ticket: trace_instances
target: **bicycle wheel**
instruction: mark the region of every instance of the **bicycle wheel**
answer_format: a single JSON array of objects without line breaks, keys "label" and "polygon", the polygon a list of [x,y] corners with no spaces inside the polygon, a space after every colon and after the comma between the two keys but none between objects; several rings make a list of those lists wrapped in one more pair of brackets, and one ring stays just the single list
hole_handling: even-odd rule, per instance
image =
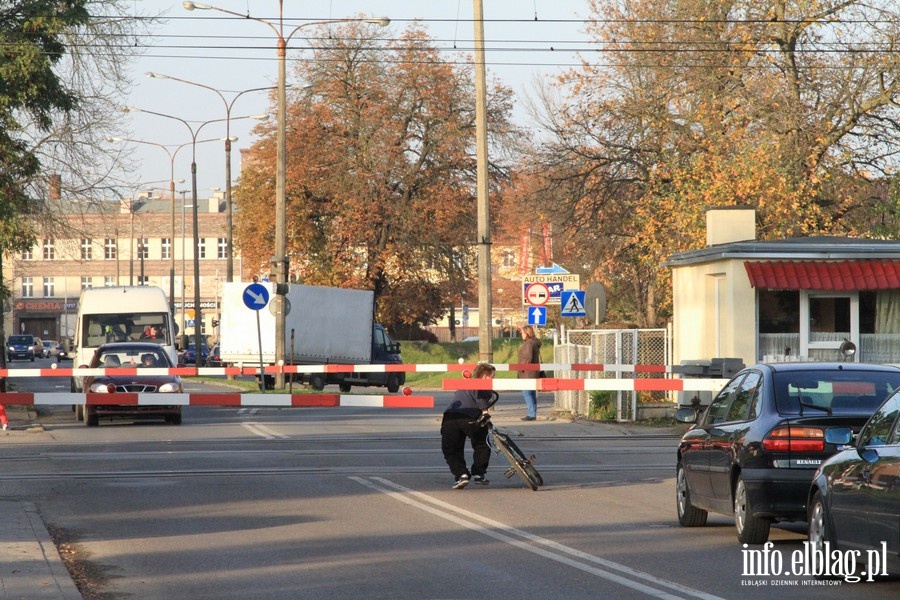
[{"label": "bicycle wheel", "polygon": [[512,439],[508,438],[507,437],[506,442],[510,450],[517,458],[520,463],[529,475],[536,485],[541,486],[544,484],[541,476],[533,464],[534,457],[526,457]]},{"label": "bicycle wheel", "polygon": [[[493,444],[509,463],[512,470],[517,474],[530,489],[536,491],[541,484],[537,479],[532,477],[530,471],[536,473],[533,467],[528,461],[524,461],[517,456],[510,448],[507,444],[512,442],[507,437],[494,431],[493,436]],[[526,470],[526,466],[531,467],[531,469]]]}]

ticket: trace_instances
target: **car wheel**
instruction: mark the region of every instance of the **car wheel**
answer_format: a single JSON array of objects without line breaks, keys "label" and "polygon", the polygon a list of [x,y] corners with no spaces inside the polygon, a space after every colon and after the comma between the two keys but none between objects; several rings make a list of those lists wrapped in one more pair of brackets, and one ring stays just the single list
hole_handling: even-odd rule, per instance
[{"label": "car wheel", "polygon": [[164,418],[168,424],[175,425],[182,425],[182,415],[177,414],[175,415],[168,415]]},{"label": "car wheel", "polygon": [[684,527],[701,527],[705,525],[707,521],[708,515],[707,511],[693,506],[690,499],[690,492],[683,465],[679,462],[677,466],[676,481],[676,505],[679,524]]},{"label": "car wheel", "polygon": [[89,405],[84,405],[84,422],[87,427],[97,427],[99,424],[99,417],[96,412],[95,408]]},{"label": "car wheel", "polygon": [[739,476],[735,487],[734,504],[734,513],[738,539],[741,543],[750,544],[763,544],[768,540],[771,521],[766,519],[753,516],[742,477]]},{"label": "car wheel", "polygon": [[834,537],[830,528],[828,514],[821,493],[817,491],[810,505],[809,514],[808,541],[815,547],[822,548],[824,543],[828,542],[833,548],[834,544]]}]

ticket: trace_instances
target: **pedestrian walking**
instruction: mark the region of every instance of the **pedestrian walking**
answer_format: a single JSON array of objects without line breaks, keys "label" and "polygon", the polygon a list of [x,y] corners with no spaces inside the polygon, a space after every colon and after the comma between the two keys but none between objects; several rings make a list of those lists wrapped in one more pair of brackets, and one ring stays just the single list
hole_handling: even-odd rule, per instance
[{"label": "pedestrian walking", "polygon": [[0,404],[0,425],[2,425],[2,430],[5,431],[8,429],[8,419],[4,405]]},{"label": "pedestrian walking", "polygon": [[[488,409],[492,396],[491,390],[457,390],[443,414],[441,429],[441,446],[444,457],[454,478],[453,489],[462,489],[472,481],[479,484],[487,484],[486,474],[489,464],[491,452],[487,442],[488,429],[477,422],[483,412]],[[472,374],[473,379],[493,379],[497,368],[487,363],[479,363]],[[473,460],[471,470],[466,466],[465,445],[467,438],[470,442],[473,453]]]},{"label": "pedestrian walking", "polygon": [[[519,349],[517,358],[520,365],[528,364],[536,366],[540,364],[540,355],[541,341],[537,338],[533,327],[529,325],[521,327],[520,331],[523,341]],[[521,420],[528,421],[535,420],[537,415],[537,394],[535,389],[523,390],[523,396],[526,406],[527,413]],[[521,369],[517,373],[519,379],[535,379],[539,377],[539,370]]]}]

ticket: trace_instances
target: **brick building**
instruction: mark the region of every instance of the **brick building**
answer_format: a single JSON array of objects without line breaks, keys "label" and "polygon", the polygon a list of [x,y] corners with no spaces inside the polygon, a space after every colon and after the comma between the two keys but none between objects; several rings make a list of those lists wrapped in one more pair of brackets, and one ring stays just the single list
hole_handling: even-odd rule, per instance
[{"label": "brick building", "polygon": [[[217,317],[219,290],[226,277],[226,219],[223,193],[217,193],[206,199],[198,199],[198,253],[193,252],[193,204],[184,194],[174,199],[174,227],[172,199],[142,192],[132,201],[127,199],[86,204],[71,203],[56,212],[54,225],[43,226],[34,247],[29,251],[4,258],[2,276],[12,290],[12,299],[4,312],[6,333],[31,333],[43,339],[63,339],[73,329],[81,290],[87,287],[130,285],[150,285],[162,288],[174,309],[176,323],[182,332],[193,335],[194,285],[200,285],[202,332],[211,343],[218,336],[211,322]],[[234,279],[241,279],[242,265],[239,255],[234,253]],[[193,263],[196,254],[199,260],[200,282],[194,282]]]}]

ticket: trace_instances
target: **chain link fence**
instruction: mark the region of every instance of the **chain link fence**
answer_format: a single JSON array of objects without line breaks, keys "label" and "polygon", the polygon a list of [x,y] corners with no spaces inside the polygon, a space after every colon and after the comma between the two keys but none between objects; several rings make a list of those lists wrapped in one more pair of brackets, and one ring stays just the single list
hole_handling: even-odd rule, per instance
[{"label": "chain link fence", "polygon": [[[623,329],[619,330],[564,330],[554,350],[554,362],[559,364],[670,365],[669,339],[667,329]],[[638,404],[643,403],[667,402],[666,392],[604,391],[559,391],[555,393],[555,408],[581,416],[603,416],[604,411],[610,416],[613,412],[617,421],[635,421],[638,416]],[[663,374],[628,371],[579,371],[560,371],[556,377],[591,379],[608,378],[612,379],[659,378]]]}]

